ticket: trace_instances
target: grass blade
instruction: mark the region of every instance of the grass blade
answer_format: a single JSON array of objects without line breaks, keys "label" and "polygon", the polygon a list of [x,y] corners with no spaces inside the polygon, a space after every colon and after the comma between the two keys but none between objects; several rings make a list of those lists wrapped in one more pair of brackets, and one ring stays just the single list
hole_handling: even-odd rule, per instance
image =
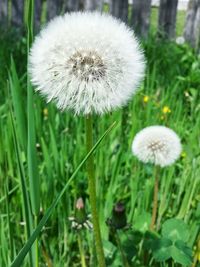
[{"label": "grass blade", "polygon": [[[23,204],[25,216],[26,224],[26,229],[27,239],[30,237],[33,223],[32,220],[30,208],[29,198],[28,196],[26,183],[25,178],[24,170],[22,160],[21,161],[19,146],[17,140],[16,133],[14,125],[14,121],[12,113],[11,114],[11,122],[13,134],[14,142],[15,149],[18,167],[19,168],[20,178],[21,187],[23,200]],[[30,253],[30,258],[31,266],[34,266],[33,260],[31,252]]]},{"label": "grass blade", "polygon": [[[33,89],[30,82],[29,75],[27,78],[27,104],[28,102],[27,108],[28,130],[28,149],[27,153],[28,169],[28,174],[30,186],[31,205],[33,214],[36,216],[39,214],[40,206],[40,185],[38,169],[37,161],[36,148],[36,136],[35,127],[34,110],[34,106]],[[34,1],[32,0],[27,0],[26,3],[26,8],[25,21],[27,29],[27,63],[28,61],[30,47],[33,41],[33,21],[34,5]]]},{"label": "grass blade", "polygon": [[11,65],[9,75],[9,81],[12,98],[13,105],[14,109],[14,113],[16,118],[18,132],[18,136],[25,152],[27,148],[27,137],[26,120],[26,116],[24,110],[23,112],[23,107],[21,91],[19,79],[17,74],[16,69],[15,63],[13,59],[13,57],[11,57]]}]

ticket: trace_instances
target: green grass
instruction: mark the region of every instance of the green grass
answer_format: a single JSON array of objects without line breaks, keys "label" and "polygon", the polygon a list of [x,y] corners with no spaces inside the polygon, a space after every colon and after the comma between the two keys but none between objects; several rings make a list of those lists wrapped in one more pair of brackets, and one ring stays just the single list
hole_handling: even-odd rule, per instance
[{"label": "green grass", "polygon": [[[122,110],[100,117],[95,116],[95,126],[94,138],[96,143],[113,121],[118,121],[118,126],[113,129],[100,145],[95,153],[98,202],[101,229],[107,253],[112,254],[112,247],[108,241],[108,228],[105,222],[111,214],[114,203],[120,200],[125,204],[128,221],[134,229],[141,230],[138,217],[145,212],[150,215],[152,208],[153,180],[153,167],[149,165],[144,165],[131,155],[131,149],[132,139],[139,130],[149,125],[160,124],[170,127],[176,131],[181,138],[184,153],[175,165],[162,170],[160,184],[158,221],[160,225],[169,218],[178,218],[184,220],[189,227],[189,239],[188,246],[195,247],[199,231],[200,207],[200,159],[199,148],[200,108],[199,104],[200,64],[199,59],[188,46],[178,46],[173,43],[156,43],[153,35],[144,46],[147,60],[146,78],[143,84],[128,106],[128,114],[122,126]],[[19,47],[14,49],[10,38],[0,44],[1,58],[6,66],[0,78],[1,91],[0,120],[0,247],[0,266],[9,266],[30,235],[28,227],[21,222],[29,221],[31,229],[33,221],[28,219],[30,208],[30,185],[28,179],[28,173],[26,143],[27,130],[24,126],[27,122],[26,58],[24,37],[18,41]],[[84,143],[85,139],[84,118],[75,116],[69,112],[59,113],[53,103],[47,104],[38,94],[34,94],[33,99],[34,108],[31,112],[35,119],[36,151],[40,181],[40,191],[41,199],[39,219],[41,218],[68,182],[71,176],[86,154]],[[85,201],[88,214],[90,210],[88,198],[86,170],[83,166],[71,182],[39,237],[39,258],[40,266],[44,266],[48,262],[52,261],[54,267],[67,266],[80,266],[80,255],[78,249],[77,233],[71,227],[68,217],[74,214],[74,204],[77,198],[82,196]],[[95,266],[95,260],[92,256],[92,234],[85,229],[83,243],[88,266]],[[133,266],[143,267],[141,257],[135,262]],[[165,105],[171,109],[171,113],[163,114],[162,110]],[[12,51],[17,73],[10,59],[10,51]],[[181,266],[168,262],[157,266]],[[27,256],[23,266],[30,266],[30,260]],[[144,96],[148,96],[149,100],[146,104],[143,100]],[[14,122],[10,114],[14,113]],[[149,266],[155,266],[154,260]]]}]

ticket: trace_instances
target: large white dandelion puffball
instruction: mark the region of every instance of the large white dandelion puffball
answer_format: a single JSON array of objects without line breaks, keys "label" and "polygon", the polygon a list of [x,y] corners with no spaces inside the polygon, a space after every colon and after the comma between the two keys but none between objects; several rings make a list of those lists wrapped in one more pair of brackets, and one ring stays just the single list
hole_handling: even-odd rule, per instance
[{"label": "large white dandelion puffball", "polygon": [[177,160],[180,155],[181,151],[181,146],[180,139],[174,131],[164,126],[152,126],[145,128],[138,133],[135,137],[132,144],[132,151],[135,156],[140,160],[145,163],[152,163],[156,165],[163,167],[173,164]]},{"label": "large white dandelion puffball", "polygon": [[58,108],[62,110],[68,109],[73,110],[75,114],[88,114],[93,112],[100,114],[110,111],[127,103],[134,93],[139,85],[144,75],[145,62],[143,53],[132,31],[123,23],[107,14],[94,13],[90,12],[76,12],[67,14],[55,18],[44,28],[36,38],[30,51],[29,66],[29,71],[32,83],[36,86],[36,90],[46,97],[48,101],[54,100]]}]

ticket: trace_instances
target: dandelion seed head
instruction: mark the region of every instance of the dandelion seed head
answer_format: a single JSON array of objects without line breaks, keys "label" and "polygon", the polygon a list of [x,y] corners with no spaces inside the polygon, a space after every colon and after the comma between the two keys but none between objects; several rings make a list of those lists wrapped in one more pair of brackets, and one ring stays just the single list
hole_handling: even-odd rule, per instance
[{"label": "dandelion seed head", "polygon": [[145,128],[138,133],[135,137],[132,144],[132,151],[135,156],[140,160],[145,163],[152,163],[158,165],[162,167],[167,166],[173,164],[177,160],[180,155],[181,151],[181,145],[180,140],[176,133],[172,130],[164,126],[152,126]]},{"label": "dandelion seed head", "polygon": [[36,86],[36,90],[46,97],[48,101],[55,101],[59,109],[64,110],[66,109],[73,110],[75,114],[104,113],[125,105],[131,98],[142,80],[144,75],[145,63],[144,56],[139,44],[132,31],[123,23],[107,14],[102,14],[95,12],[74,12],[60,16],[51,21],[40,33],[36,38],[31,49],[29,59],[29,71],[32,83]]}]

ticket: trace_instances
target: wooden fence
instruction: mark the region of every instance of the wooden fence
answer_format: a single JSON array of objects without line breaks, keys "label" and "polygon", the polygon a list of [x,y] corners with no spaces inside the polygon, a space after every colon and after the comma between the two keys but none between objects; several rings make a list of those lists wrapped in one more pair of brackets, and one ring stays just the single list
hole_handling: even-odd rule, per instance
[{"label": "wooden fence", "polygon": [[[111,0],[107,1],[101,0],[34,0],[35,16],[35,29],[38,30],[43,23],[51,19],[57,15],[72,11],[85,10],[97,10],[101,11],[104,9],[108,10],[111,14],[130,24],[130,26],[134,28],[137,34],[144,38],[147,38],[150,30],[151,4],[152,0],[133,0],[131,5],[129,0]],[[159,14],[158,19],[158,33],[164,37],[171,39],[175,38],[176,19],[178,0],[160,0]],[[14,26],[19,28],[23,26],[25,2],[26,0],[0,0],[0,22],[4,27]],[[185,25],[184,36],[187,42],[188,42],[194,47],[199,47],[200,33],[200,0],[190,0],[189,3],[185,21]]]}]

